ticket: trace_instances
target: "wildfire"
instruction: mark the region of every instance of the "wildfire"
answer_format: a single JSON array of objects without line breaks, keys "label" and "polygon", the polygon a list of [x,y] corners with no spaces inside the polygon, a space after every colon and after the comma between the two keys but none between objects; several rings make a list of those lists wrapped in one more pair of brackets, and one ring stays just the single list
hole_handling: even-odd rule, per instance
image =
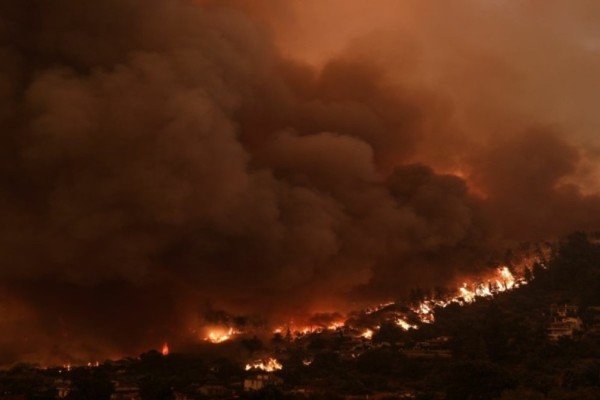
[{"label": "wildfire", "polygon": [[360,337],[362,337],[366,339],[371,340],[373,336],[374,333],[373,330],[369,329],[365,329],[360,335]]},{"label": "wildfire", "polygon": [[[410,307],[410,315],[399,312],[394,313],[394,323],[405,331],[412,329],[418,329],[419,325],[408,323],[410,316],[416,316],[421,323],[428,324],[435,322],[435,310],[438,308],[444,308],[451,304],[463,305],[472,303],[479,298],[486,298],[495,296],[497,294],[520,287],[527,284],[527,280],[522,277],[523,273],[520,274],[521,277],[515,277],[508,267],[501,266],[488,276],[475,283],[464,283],[458,288],[454,294],[441,299],[437,298],[427,298]],[[395,305],[395,303],[384,303],[365,310],[365,314],[369,315]],[[367,329],[359,335],[370,340],[373,335],[373,329]]]},{"label": "wildfire", "polygon": [[327,329],[330,330],[334,331],[345,326],[345,321],[337,321],[333,322],[327,326]]},{"label": "wildfire", "polygon": [[215,344],[222,343],[229,340],[233,336],[240,333],[240,332],[232,328],[213,328],[209,330],[207,335],[204,340]]},{"label": "wildfire", "polygon": [[404,330],[407,331],[410,329],[416,329],[418,328],[417,325],[412,325],[408,323],[408,322],[401,318],[396,318],[395,323]]},{"label": "wildfire", "polygon": [[[477,280],[464,282],[452,292],[442,297],[430,297],[408,306],[409,312],[399,310],[405,310],[407,305],[393,302],[385,302],[368,308],[363,311],[363,316],[381,312],[384,318],[395,323],[399,327],[405,331],[413,329],[419,329],[420,324],[430,324],[435,322],[435,311],[453,304],[463,306],[474,302],[481,298],[490,298],[500,293],[515,289],[527,284],[526,273],[536,263],[541,263],[545,257],[544,253],[539,257],[525,257],[517,264],[513,264],[512,271],[506,266],[501,266],[492,272],[482,276]],[[294,340],[308,334],[325,332],[327,330],[333,331],[346,327],[350,329],[355,329],[347,320],[337,320],[326,325],[312,326],[298,326],[291,323],[283,327],[275,328],[274,333],[281,334],[286,331]],[[375,332],[380,326],[372,326],[357,333],[358,336],[371,341]],[[215,342],[220,342],[228,339],[231,334],[213,335],[210,341]],[[259,365],[269,365],[259,363],[254,365],[261,369]],[[408,321],[419,321],[416,324]]]},{"label": "wildfire", "polygon": [[165,342],[162,347],[161,352],[162,355],[165,356],[169,355],[169,347],[167,342]]},{"label": "wildfire", "polygon": [[516,278],[506,266],[502,266],[496,270],[492,276],[480,282],[469,284],[465,282],[458,290],[457,294],[446,299],[427,299],[410,309],[419,317],[421,323],[433,323],[435,320],[434,312],[436,307],[444,308],[451,304],[457,304],[461,305],[473,303],[479,298],[493,297],[494,295],[526,285],[527,281],[523,278]]},{"label": "wildfire", "polygon": [[[476,282],[462,284],[454,293],[443,298],[427,298],[411,306],[409,313],[393,311],[393,322],[403,330],[419,329],[419,325],[408,322],[416,317],[421,324],[430,324],[435,322],[435,309],[444,308],[451,304],[463,305],[472,303],[479,298],[491,297],[499,293],[514,289],[528,283],[524,278],[516,278],[507,266],[502,266],[487,276]],[[287,331],[295,340],[307,334],[320,333],[328,330],[333,331],[347,326],[347,321],[340,320],[332,322],[326,326],[296,326],[292,323],[285,327],[277,327],[273,333],[280,334]],[[214,343],[219,343],[228,339],[231,335],[231,329],[229,332],[219,331],[210,332],[208,340]],[[396,306],[395,302],[387,302],[365,309],[364,314],[368,315]],[[363,330],[358,336],[371,341],[375,330],[380,328],[378,326]]]},{"label": "wildfire", "polygon": [[370,307],[365,310],[365,314],[369,315],[381,310],[387,307],[395,304],[395,302],[387,302],[385,303],[379,304],[375,306]]},{"label": "wildfire", "polygon": [[283,334],[283,332],[288,332],[293,338],[297,338],[303,336],[315,333],[320,333],[326,331],[324,330],[335,331],[346,326],[346,321],[342,320],[333,322],[326,326],[317,326],[309,325],[303,326],[298,326],[291,324],[286,327],[278,327],[273,330],[273,334]]},{"label": "wildfire", "polygon": [[283,369],[282,365],[277,359],[270,357],[266,361],[259,360],[254,363],[250,364],[246,364],[245,370],[248,371],[248,370],[257,369],[267,372],[272,372]]}]

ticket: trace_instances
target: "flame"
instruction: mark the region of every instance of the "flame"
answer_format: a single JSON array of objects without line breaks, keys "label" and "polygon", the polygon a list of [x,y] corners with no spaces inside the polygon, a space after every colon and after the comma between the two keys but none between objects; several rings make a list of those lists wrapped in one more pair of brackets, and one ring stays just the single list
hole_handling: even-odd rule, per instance
[{"label": "flame", "polygon": [[465,282],[458,290],[457,294],[446,299],[426,299],[410,309],[419,317],[419,320],[423,323],[433,323],[435,320],[434,312],[436,307],[444,308],[451,304],[456,304],[463,305],[472,303],[479,298],[483,298],[492,297],[497,294],[520,287],[529,283],[523,278],[516,278],[507,266],[502,266],[497,269],[493,275],[482,281],[470,284]]},{"label": "flame", "polygon": [[[500,293],[520,287],[528,283],[524,276],[524,268],[521,268],[520,277],[516,277],[507,266],[501,266],[481,280],[469,283],[465,282],[456,290],[454,294],[441,299],[437,298],[428,298],[410,306],[410,312],[406,313],[399,311],[393,311],[393,322],[405,331],[412,329],[419,329],[419,325],[408,322],[411,319],[416,317],[421,324],[430,324],[435,322],[435,315],[436,309],[444,308],[452,304],[457,304],[461,306],[475,302],[478,298],[485,298],[492,297]],[[369,315],[397,304],[392,302],[387,302],[369,308],[364,311],[364,314]],[[375,329],[379,329],[379,326],[366,329],[357,335],[368,340],[372,340]],[[319,332],[323,329],[304,328],[304,330],[294,331],[298,334],[309,332]],[[346,326],[347,322],[343,324],[339,322],[334,325],[329,326],[328,329],[338,328],[342,326]]]},{"label": "flame", "polygon": [[165,356],[169,355],[169,347],[167,342],[165,342],[162,347],[161,352],[162,355]]},{"label": "flame", "polygon": [[385,302],[372,307],[368,308],[365,310],[365,314],[369,315],[381,310],[387,307],[395,304],[395,302]]},{"label": "flame", "polygon": [[330,330],[334,331],[345,326],[345,321],[337,321],[333,322],[327,326],[327,329]]},{"label": "flame", "polygon": [[[400,312],[394,312],[394,323],[405,331],[412,329],[419,329],[419,325],[409,323],[410,318],[416,317],[421,324],[430,324],[435,322],[435,309],[444,308],[451,304],[463,305],[472,303],[479,298],[491,297],[499,293],[514,289],[528,283],[524,278],[516,278],[507,266],[501,266],[485,278],[473,283],[464,282],[454,294],[442,299],[428,298],[410,307],[411,315]],[[296,326],[292,323],[284,327],[276,327],[273,332],[281,334],[285,331],[289,332],[292,338],[296,339],[308,334],[319,333],[329,330],[333,331],[347,326],[347,321],[339,320],[331,323],[325,327],[319,326]],[[363,313],[369,315],[395,305],[395,302],[386,302],[367,308]],[[214,343],[219,343],[228,339],[230,334],[214,334],[207,339]],[[371,340],[375,330],[380,327],[373,327],[360,332],[359,337]]]},{"label": "flame", "polygon": [[417,325],[412,325],[408,323],[408,322],[401,318],[396,318],[395,323],[399,326],[404,330],[407,331],[410,329],[416,329],[418,328]]},{"label": "flame", "polygon": [[369,329],[365,329],[360,335],[360,337],[370,340],[372,339],[374,333],[373,330]]},{"label": "flame", "polygon": [[231,339],[231,337],[235,335],[241,333],[233,328],[213,328],[209,330],[207,335],[203,340],[216,344],[222,343]]},{"label": "flame", "polygon": [[312,326],[304,326],[306,327],[302,327],[297,330],[294,331],[295,333],[304,335],[312,333],[318,333],[322,331],[322,329],[320,328],[316,328]]},{"label": "flame", "polygon": [[347,324],[345,320],[339,320],[331,323],[325,327],[321,326],[307,325],[296,326],[291,323],[285,327],[276,327],[273,331],[274,334],[281,334],[288,331],[292,338],[298,338],[310,334],[317,333],[321,333],[325,331],[325,330],[334,331],[343,327]]},{"label": "flame", "polygon": [[268,361],[259,360],[254,363],[250,364],[246,364],[245,370],[248,371],[254,369],[258,369],[267,372],[272,372],[283,369],[282,364],[276,359],[271,357],[266,360]]}]

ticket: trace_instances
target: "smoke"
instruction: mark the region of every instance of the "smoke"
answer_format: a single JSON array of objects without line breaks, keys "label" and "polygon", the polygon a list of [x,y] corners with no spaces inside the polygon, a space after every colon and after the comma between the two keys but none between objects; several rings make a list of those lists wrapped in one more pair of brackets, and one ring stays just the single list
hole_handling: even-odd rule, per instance
[{"label": "smoke", "polygon": [[574,229],[599,229],[600,204],[596,184],[598,144],[593,135],[600,126],[593,108],[600,92],[593,75],[598,66],[597,4],[584,1],[511,4],[465,0],[459,4],[381,1],[379,8],[363,0],[220,2],[181,0],[95,0],[84,3],[71,0],[17,2],[0,0],[0,256],[0,362],[82,360],[136,353],[167,340],[198,340],[197,331],[217,309],[277,321],[308,314],[328,315],[403,294],[417,286],[442,285],[482,267],[513,242],[551,238]]}]

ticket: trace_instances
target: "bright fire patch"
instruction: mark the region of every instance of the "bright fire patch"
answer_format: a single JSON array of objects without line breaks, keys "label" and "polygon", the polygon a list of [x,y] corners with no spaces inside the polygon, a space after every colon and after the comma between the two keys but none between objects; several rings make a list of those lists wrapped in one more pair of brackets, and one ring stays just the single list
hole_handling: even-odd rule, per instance
[{"label": "bright fire patch", "polygon": [[266,361],[260,360],[250,364],[246,364],[245,371],[256,369],[261,370],[267,372],[272,372],[283,369],[282,365],[277,359],[270,357]]}]

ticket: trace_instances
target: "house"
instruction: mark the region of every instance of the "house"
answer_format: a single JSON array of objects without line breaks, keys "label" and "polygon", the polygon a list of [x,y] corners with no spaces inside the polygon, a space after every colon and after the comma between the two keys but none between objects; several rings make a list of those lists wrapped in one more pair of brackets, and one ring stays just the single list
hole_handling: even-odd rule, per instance
[{"label": "house", "polygon": [[198,393],[200,393],[205,396],[213,398],[216,397],[226,397],[231,395],[232,391],[226,387],[221,385],[203,385],[198,389]]},{"label": "house", "polygon": [[259,390],[265,387],[270,386],[279,386],[283,384],[283,380],[280,378],[272,374],[258,374],[244,380],[244,391],[252,391]]},{"label": "house", "polygon": [[71,382],[72,381],[68,380],[59,379],[54,382],[54,387],[56,388],[57,392],[57,397],[61,399],[66,398],[71,391]]},{"label": "house", "polygon": [[141,399],[139,391],[139,387],[134,385],[124,385],[116,384],[114,393],[111,396],[111,400],[139,400]]},{"label": "house", "polygon": [[574,305],[558,305],[554,304],[550,306],[550,313],[553,319],[549,324],[547,331],[549,340],[553,341],[557,341],[561,338],[565,337],[569,338],[573,338],[574,332],[583,330],[583,323],[578,314],[579,310],[579,307]]},{"label": "house", "polygon": [[551,315],[562,318],[567,317],[574,317],[578,315],[578,310],[579,310],[578,306],[564,304],[566,305],[561,305],[551,304],[550,309]]},{"label": "house", "polygon": [[566,318],[556,319],[551,322],[548,328],[548,338],[553,341],[558,341],[561,337],[573,338],[574,332],[582,330],[582,320],[578,317],[568,317]]}]

